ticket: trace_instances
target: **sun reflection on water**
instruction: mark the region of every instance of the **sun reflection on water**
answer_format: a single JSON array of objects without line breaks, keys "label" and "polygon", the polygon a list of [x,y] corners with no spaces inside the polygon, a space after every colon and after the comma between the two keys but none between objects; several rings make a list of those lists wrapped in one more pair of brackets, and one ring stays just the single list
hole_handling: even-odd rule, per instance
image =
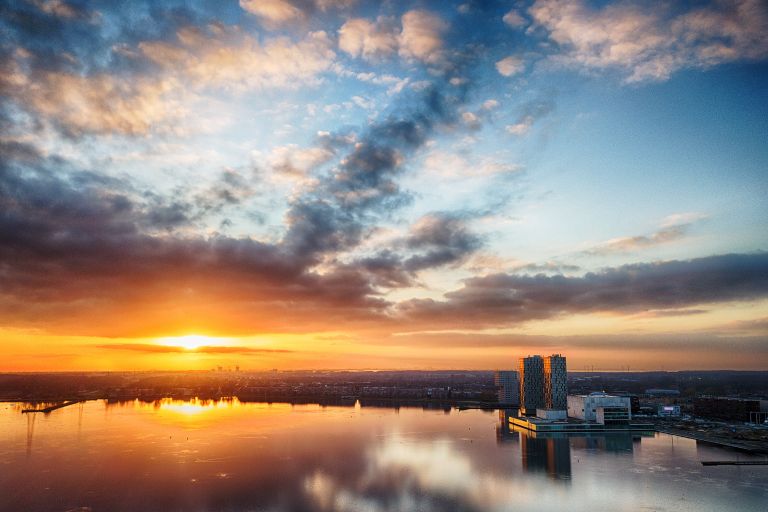
[{"label": "sun reflection on water", "polygon": [[242,416],[247,413],[247,404],[243,404],[235,397],[226,397],[218,399],[207,399],[195,397],[196,398],[184,399],[164,398],[148,402],[137,400],[132,402],[133,409],[148,414],[147,418],[153,418],[163,423],[190,426],[210,424]]},{"label": "sun reflection on water", "polygon": [[208,400],[196,398],[189,400],[179,400],[168,398],[159,401],[159,406],[154,406],[161,411],[175,413],[182,415],[198,415],[207,413],[217,409],[228,408],[234,408],[242,406],[240,402],[235,396],[234,398],[222,398],[218,400]]},{"label": "sun reflection on water", "polygon": [[148,414],[144,417],[151,421],[157,421],[164,424],[195,428],[226,422],[239,421],[253,421],[256,417],[260,426],[265,427],[280,423],[280,419],[291,412],[292,408],[291,404],[242,402],[236,397],[226,397],[218,399],[208,399],[196,397],[188,399],[163,398],[149,402],[135,400],[132,404],[133,409]]}]

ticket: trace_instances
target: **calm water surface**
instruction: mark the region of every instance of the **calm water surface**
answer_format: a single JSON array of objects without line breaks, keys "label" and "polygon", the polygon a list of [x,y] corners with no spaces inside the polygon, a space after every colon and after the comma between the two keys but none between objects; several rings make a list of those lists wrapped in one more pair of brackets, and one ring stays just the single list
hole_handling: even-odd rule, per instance
[{"label": "calm water surface", "polygon": [[699,461],[747,459],[743,454],[660,433],[646,437],[621,435],[541,439],[506,429],[499,412],[378,408],[273,405],[230,401],[210,402],[165,400],[153,403],[92,401],[44,414],[21,414],[21,404],[0,403],[0,510],[5,511],[425,511],[553,511],[557,510],[622,511],[768,511],[768,466],[741,466],[702,467]]}]

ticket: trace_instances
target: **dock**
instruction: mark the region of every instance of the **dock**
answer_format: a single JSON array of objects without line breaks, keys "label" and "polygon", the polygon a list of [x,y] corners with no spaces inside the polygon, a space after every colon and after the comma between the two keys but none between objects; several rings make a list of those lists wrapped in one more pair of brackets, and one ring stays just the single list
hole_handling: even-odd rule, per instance
[{"label": "dock", "polygon": [[686,430],[665,427],[660,425],[656,425],[655,430],[660,433],[692,439],[697,441],[714,445],[726,447],[755,454],[763,454],[768,455],[768,447],[765,446],[765,443],[754,441],[749,442],[744,440],[733,440],[725,439],[705,433],[697,432],[693,432]]},{"label": "dock", "polygon": [[20,412],[25,413],[49,413],[57,409],[58,409],[79,403],[86,401],[84,400],[71,400],[50,406],[40,409],[24,409]]},{"label": "dock", "polygon": [[744,465],[768,465],[768,460],[761,461],[701,461],[702,466],[710,466],[733,465],[739,466]]},{"label": "dock", "polygon": [[542,433],[557,433],[624,432],[654,431],[654,426],[651,424],[638,424],[634,423],[614,424],[603,424],[592,422],[587,422],[571,418],[561,421],[545,420],[533,417],[520,417],[510,416],[509,421],[510,427],[514,427],[526,429],[533,432]]}]

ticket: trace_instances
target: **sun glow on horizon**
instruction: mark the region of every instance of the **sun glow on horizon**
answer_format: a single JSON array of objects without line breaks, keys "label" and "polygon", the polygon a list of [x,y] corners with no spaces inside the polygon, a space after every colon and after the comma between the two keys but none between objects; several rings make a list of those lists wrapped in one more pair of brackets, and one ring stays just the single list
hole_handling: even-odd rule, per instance
[{"label": "sun glow on horizon", "polygon": [[218,408],[229,407],[236,407],[241,404],[237,398],[213,400],[204,400],[197,398],[186,400],[162,399],[159,405],[159,409],[163,411],[167,411],[187,416],[194,415],[198,415]]},{"label": "sun glow on horizon", "polygon": [[158,344],[168,346],[179,347],[189,351],[194,351],[205,346],[215,346],[221,344],[221,338],[210,337],[203,335],[192,334],[181,336],[160,338],[157,340]]}]

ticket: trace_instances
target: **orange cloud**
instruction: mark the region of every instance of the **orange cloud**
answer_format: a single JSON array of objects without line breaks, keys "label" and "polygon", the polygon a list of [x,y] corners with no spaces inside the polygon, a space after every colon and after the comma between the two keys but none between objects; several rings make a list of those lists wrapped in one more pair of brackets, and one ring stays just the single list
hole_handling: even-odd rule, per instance
[{"label": "orange cloud", "polygon": [[180,346],[140,343],[113,343],[109,344],[98,345],[97,348],[112,350],[117,350],[150,353],[182,353],[193,352],[207,354],[251,354],[274,353],[289,353],[293,350],[281,349],[256,348],[244,346],[208,346],[204,345],[193,349],[188,349],[184,347]]}]

